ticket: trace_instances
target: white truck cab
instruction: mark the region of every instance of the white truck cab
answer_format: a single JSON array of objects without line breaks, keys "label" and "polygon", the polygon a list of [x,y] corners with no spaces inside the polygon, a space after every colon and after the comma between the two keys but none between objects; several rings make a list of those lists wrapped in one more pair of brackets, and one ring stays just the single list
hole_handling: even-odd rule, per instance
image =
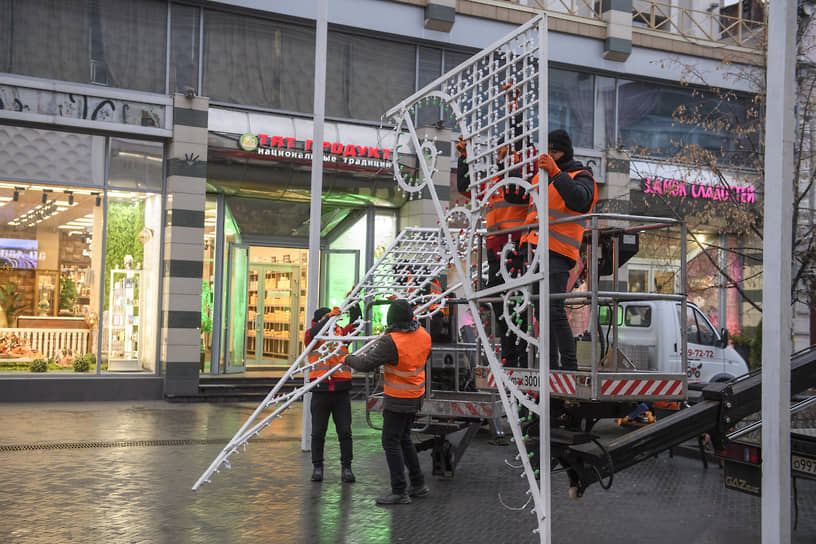
[{"label": "white truck cab", "polygon": [[[618,347],[637,369],[676,373],[681,371],[681,327],[685,327],[687,338],[687,373],[689,383],[725,381],[747,373],[748,367],[745,361],[728,343],[728,335],[725,329],[718,332],[701,310],[692,303],[687,303],[687,318],[682,324],[681,304],[675,301],[663,300],[648,301],[623,301],[618,303]],[[609,327],[610,308],[601,309],[600,322],[604,335]]]}]

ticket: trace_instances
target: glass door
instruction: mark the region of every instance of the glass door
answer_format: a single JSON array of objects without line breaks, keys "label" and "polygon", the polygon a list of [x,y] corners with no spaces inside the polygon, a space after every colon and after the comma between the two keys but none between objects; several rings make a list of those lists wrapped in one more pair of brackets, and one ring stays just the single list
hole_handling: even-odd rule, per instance
[{"label": "glass door", "polygon": [[329,307],[339,306],[354,287],[359,281],[360,250],[334,250],[330,249],[321,252],[321,279],[320,306]]},{"label": "glass door", "polygon": [[249,304],[246,319],[247,347],[247,362],[251,365],[262,365],[291,364],[298,355],[299,333],[300,284],[301,272],[299,265],[289,263],[277,264],[249,263]]},{"label": "glass door", "polygon": [[247,328],[249,284],[248,266],[249,256],[249,249],[247,245],[229,243],[228,248],[228,265],[227,270],[228,286],[226,306],[227,310],[227,337],[225,343],[227,353],[225,357],[226,364],[225,373],[243,372],[246,370],[247,346],[248,333]]}]

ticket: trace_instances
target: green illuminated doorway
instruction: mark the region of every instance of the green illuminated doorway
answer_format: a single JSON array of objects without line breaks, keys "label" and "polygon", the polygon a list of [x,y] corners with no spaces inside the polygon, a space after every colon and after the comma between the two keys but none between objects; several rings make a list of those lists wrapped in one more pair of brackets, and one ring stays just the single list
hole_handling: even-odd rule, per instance
[{"label": "green illuminated doorway", "polygon": [[346,296],[359,282],[360,250],[345,249],[335,250],[330,249],[321,252],[321,279],[320,306],[329,307],[339,306],[345,300]]},{"label": "green illuminated doorway", "polygon": [[246,368],[246,327],[247,319],[248,271],[249,249],[247,245],[228,243],[228,256],[227,271],[228,285],[226,306],[227,310],[227,321],[225,346],[227,352],[225,358],[226,363],[225,372],[230,373],[243,372]]}]

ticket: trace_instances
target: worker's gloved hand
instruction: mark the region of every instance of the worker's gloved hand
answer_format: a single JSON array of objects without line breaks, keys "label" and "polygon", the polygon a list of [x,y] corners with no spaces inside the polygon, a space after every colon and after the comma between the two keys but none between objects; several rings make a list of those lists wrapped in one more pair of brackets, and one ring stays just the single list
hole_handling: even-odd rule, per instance
[{"label": "worker's gloved hand", "polygon": [[467,155],[466,145],[466,141],[464,140],[462,135],[460,135],[458,141],[456,145],[456,149],[460,154],[461,156],[466,157]]},{"label": "worker's gloved hand", "polygon": [[540,156],[538,162],[539,169],[546,170],[551,179],[561,172],[554,159],[550,155],[545,153]]},{"label": "worker's gloved hand", "polygon": [[349,319],[351,323],[356,321],[362,316],[362,312],[360,309],[359,304],[353,304],[349,310]]},{"label": "worker's gloved hand", "polygon": [[498,153],[498,162],[503,162],[505,158],[507,155],[509,148],[507,145],[503,145],[499,148]]},{"label": "worker's gloved hand", "polygon": [[523,187],[511,184],[504,188],[504,198],[506,202],[513,204],[527,204],[529,201],[529,196]]},{"label": "worker's gloved hand", "polygon": [[332,308],[333,309],[329,312],[328,316],[331,317],[337,316],[341,314],[341,311],[339,307],[336,306]]}]

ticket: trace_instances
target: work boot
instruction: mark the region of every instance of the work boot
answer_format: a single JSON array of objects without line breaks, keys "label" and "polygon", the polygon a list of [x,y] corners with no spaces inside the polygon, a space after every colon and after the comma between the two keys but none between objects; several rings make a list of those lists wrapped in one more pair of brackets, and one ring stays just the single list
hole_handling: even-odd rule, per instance
[{"label": "work boot", "polygon": [[387,494],[380,496],[376,498],[376,504],[384,505],[405,504],[410,504],[412,501],[407,493],[397,494],[392,492]]},{"label": "work boot", "polygon": [[429,487],[426,485],[419,487],[413,487],[408,490],[408,495],[413,498],[425,497],[425,496],[429,495],[430,491]]},{"label": "work boot", "polygon": [[355,476],[352,471],[350,467],[344,465],[341,472],[341,480],[346,483],[354,483],[356,480]]},{"label": "work boot", "polygon": [[321,465],[315,465],[314,468],[313,473],[311,477],[311,481],[318,482],[322,481],[323,479],[323,466]]}]

